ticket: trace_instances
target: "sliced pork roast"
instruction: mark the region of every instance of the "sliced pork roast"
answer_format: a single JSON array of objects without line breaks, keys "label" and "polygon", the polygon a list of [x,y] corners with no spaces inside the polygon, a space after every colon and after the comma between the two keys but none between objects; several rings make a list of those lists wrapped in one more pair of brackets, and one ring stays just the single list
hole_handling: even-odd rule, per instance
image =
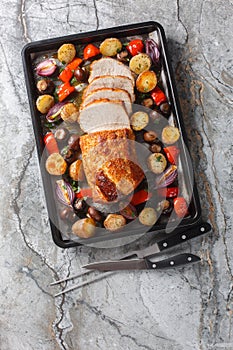
[{"label": "sliced pork roast", "polygon": [[103,76],[95,78],[87,87],[84,91],[83,95],[83,99],[92,92],[100,88],[117,88],[125,90],[129,93],[132,102],[136,101],[135,100],[134,90],[134,86],[131,80],[131,79],[121,75],[116,76],[106,75],[107,76]]},{"label": "sliced pork roast", "polygon": [[119,100],[110,101],[106,99],[96,101],[92,102],[87,105],[80,111],[79,118],[79,123],[82,130],[86,133],[92,133],[98,131],[119,129],[130,128],[130,121],[123,102]]},{"label": "sliced pork roast", "polygon": [[91,64],[90,69],[90,75],[88,81],[90,83],[96,78],[102,76],[110,75],[113,76],[117,76],[119,75],[127,77],[132,81],[133,85],[135,84],[135,80],[129,67],[115,59],[109,57],[105,57],[95,61]]},{"label": "sliced pork roast", "polygon": [[132,111],[132,107],[131,98],[129,94],[126,90],[121,89],[105,88],[101,88],[96,90],[95,90],[85,97],[85,98],[82,103],[81,108],[81,109],[87,105],[88,104],[97,100],[103,99],[114,100],[120,100],[124,103],[127,113],[130,115]]},{"label": "sliced pork roast", "polygon": [[136,158],[135,144],[134,143],[135,137],[133,131],[128,128],[118,130],[113,130],[103,131],[81,136],[80,139],[80,145],[82,153],[83,165],[88,183],[93,191],[93,199],[96,201],[101,201],[110,202],[119,200],[122,194],[126,195],[132,192],[137,187],[144,177],[144,173],[143,172],[137,163]]}]

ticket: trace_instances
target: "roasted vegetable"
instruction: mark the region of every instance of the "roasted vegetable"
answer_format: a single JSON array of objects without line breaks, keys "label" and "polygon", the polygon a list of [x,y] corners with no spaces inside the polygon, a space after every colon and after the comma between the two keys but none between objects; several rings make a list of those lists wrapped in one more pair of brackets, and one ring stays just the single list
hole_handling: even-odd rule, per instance
[{"label": "roasted vegetable", "polygon": [[89,45],[85,46],[83,53],[84,55],[84,59],[86,59],[86,60],[92,57],[94,57],[98,55],[99,53],[100,55],[100,49],[96,47],[96,46],[92,44],[87,44]]},{"label": "roasted vegetable", "polygon": [[161,112],[162,112],[163,115],[167,117],[168,116],[169,116],[171,112],[171,108],[168,102],[165,102],[161,103],[159,107]]},{"label": "roasted vegetable", "polygon": [[39,112],[41,112],[43,114],[47,113],[52,106],[54,105],[55,101],[53,96],[45,94],[38,97],[36,101],[36,106]]},{"label": "roasted vegetable", "polygon": [[102,219],[101,213],[93,207],[90,206],[88,209],[88,213],[91,218],[98,222],[100,222]]},{"label": "roasted vegetable", "polygon": [[111,231],[115,231],[119,230],[123,227],[124,227],[126,223],[126,219],[122,215],[118,214],[109,214],[105,220],[104,222],[104,226],[107,230]]},{"label": "roasted vegetable", "polygon": [[166,187],[172,184],[176,178],[177,176],[177,169],[176,165],[171,165],[156,179],[156,188]]},{"label": "roasted vegetable", "polygon": [[48,149],[49,154],[55,153],[59,153],[59,149],[55,138],[52,132],[47,133],[44,137],[44,141],[47,151]]},{"label": "roasted vegetable", "polygon": [[75,90],[74,86],[70,85],[70,82],[66,82],[66,83],[60,85],[58,88],[57,92],[60,103],[61,102],[66,98],[73,92],[75,91]]},{"label": "roasted vegetable", "polygon": [[57,121],[61,119],[61,111],[63,107],[65,104],[65,102],[60,102],[58,103],[57,103],[49,109],[48,114],[47,112],[46,119],[49,120],[47,121],[53,123],[51,122]]},{"label": "roasted vegetable", "polygon": [[157,106],[159,106],[163,103],[168,101],[167,100],[166,96],[162,90],[157,86],[151,91],[151,96],[154,102]]},{"label": "roasted vegetable", "polygon": [[182,197],[178,197],[174,199],[174,208],[176,215],[180,218],[182,218],[188,215],[188,206],[186,200]]},{"label": "roasted vegetable", "polygon": [[43,61],[37,65],[36,69],[36,73],[41,76],[48,76],[52,75],[55,71],[57,67],[56,62],[54,59],[48,59],[44,61]]},{"label": "roasted vegetable", "polygon": [[70,103],[65,104],[61,111],[61,117],[64,121],[72,123],[76,122],[78,118],[79,113],[78,109],[74,104],[70,102]]},{"label": "roasted vegetable", "polygon": [[100,53],[104,56],[108,56],[113,57],[111,56],[116,56],[119,51],[121,51],[122,47],[122,45],[119,39],[115,38],[107,38],[101,43],[100,48]]},{"label": "roasted vegetable", "polygon": [[132,57],[129,64],[130,70],[135,73],[139,75],[141,73],[150,69],[151,65],[151,61],[150,57],[146,54],[145,53],[141,53],[134,56]]},{"label": "roasted vegetable", "polygon": [[173,198],[178,196],[178,191],[179,193],[178,187],[169,187],[165,188],[160,188],[157,190],[157,194],[162,197]]},{"label": "roasted vegetable", "polygon": [[134,56],[138,54],[143,52],[144,50],[144,45],[142,40],[140,39],[135,39],[129,42],[129,43],[126,47],[126,48],[132,56]]},{"label": "roasted vegetable", "polygon": [[73,134],[69,137],[68,142],[69,148],[75,151],[79,151],[80,149],[80,136],[77,134]]},{"label": "roasted vegetable", "polygon": [[157,214],[154,208],[148,208],[150,207],[146,208],[145,208],[140,212],[139,217],[139,221],[144,225],[149,226],[153,226],[156,222],[158,218],[157,219]]},{"label": "roasted vegetable", "polygon": [[84,173],[83,169],[82,160],[78,159],[70,165],[69,170],[69,176],[75,181],[83,181],[84,179]]},{"label": "roasted vegetable", "polygon": [[152,194],[150,193],[146,190],[143,189],[133,194],[133,196],[131,200],[131,204],[135,206],[141,204],[145,202],[152,197]]},{"label": "roasted vegetable", "polygon": [[162,148],[160,143],[157,143],[155,142],[151,144],[149,148],[152,153],[160,153]]},{"label": "roasted vegetable", "polygon": [[56,194],[58,198],[59,201],[63,204],[67,206],[71,206],[74,200],[75,196],[74,192],[70,184],[62,179],[56,181]]},{"label": "roasted vegetable", "polygon": [[163,149],[169,162],[174,165],[177,164],[179,153],[180,155],[180,151],[178,147],[174,146],[169,146]]},{"label": "roasted vegetable", "polygon": [[124,51],[122,51],[118,53],[117,54],[117,59],[121,62],[127,62],[128,58],[128,53],[125,49]]},{"label": "roasted vegetable", "polygon": [[70,43],[66,44],[63,44],[58,50],[58,60],[61,62],[66,64],[71,62],[74,58],[76,54],[76,50],[74,45]]},{"label": "roasted vegetable", "polygon": [[138,91],[146,93],[154,89],[157,84],[157,79],[156,75],[154,71],[143,71],[138,77],[136,81],[136,87]]},{"label": "roasted vegetable", "polygon": [[159,48],[156,42],[152,39],[147,39],[145,44],[146,48],[146,52],[150,57],[152,61],[155,65],[158,65],[159,63],[160,53]]},{"label": "roasted vegetable", "polygon": [[124,207],[120,210],[120,214],[124,216],[125,218],[129,220],[133,220],[136,219],[137,215],[137,211],[135,207],[131,204],[128,204],[128,205]]},{"label": "roasted vegetable", "polygon": [[54,91],[55,87],[54,83],[51,80],[47,79],[42,79],[37,82],[37,88],[39,93],[42,94],[52,94]]},{"label": "roasted vegetable", "polygon": [[58,142],[60,142],[64,141],[68,138],[69,132],[66,128],[59,128],[54,132],[54,136]]},{"label": "roasted vegetable", "polygon": [[70,81],[73,75],[73,72],[67,67],[65,67],[65,68],[60,74],[58,77],[59,79],[65,83]]},{"label": "roasted vegetable", "polygon": [[89,238],[94,236],[95,234],[96,228],[95,221],[91,218],[85,218],[77,221],[72,225],[72,233],[80,237],[81,238]]},{"label": "roasted vegetable", "polygon": [[133,114],[130,119],[130,123],[133,130],[138,131],[142,130],[143,129],[148,125],[149,121],[149,117],[147,113],[142,111],[138,111]]},{"label": "roasted vegetable", "polygon": [[144,140],[149,143],[150,143],[156,140],[158,136],[156,132],[152,130],[145,132],[143,136]]},{"label": "roasted vegetable", "polygon": [[45,165],[46,169],[50,175],[61,175],[65,173],[67,168],[67,164],[63,157],[58,153],[52,153],[47,159]]},{"label": "roasted vegetable", "polygon": [[142,100],[141,104],[146,107],[149,108],[153,106],[153,100],[150,98],[144,98],[146,99]]},{"label": "roasted vegetable", "polygon": [[180,136],[180,132],[178,128],[173,126],[171,126],[169,125],[164,128],[162,132],[162,139],[163,143],[168,144],[173,144],[178,141],[178,140]]},{"label": "roasted vegetable", "polygon": [[165,170],[167,163],[166,159],[162,153],[152,153],[148,158],[148,166],[150,170],[156,174],[160,174]]},{"label": "roasted vegetable", "polygon": [[158,203],[158,205],[156,209],[158,212],[162,212],[162,214],[166,215],[170,214],[173,209],[173,204],[172,206],[171,200],[165,199]]},{"label": "roasted vegetable", "polygon": [[79,67],[78,66],[76,70],[75,68],[74,75],[75,79],[76,77],[77,82],[86,82],[88,77],[88,72],[83,68]]}]

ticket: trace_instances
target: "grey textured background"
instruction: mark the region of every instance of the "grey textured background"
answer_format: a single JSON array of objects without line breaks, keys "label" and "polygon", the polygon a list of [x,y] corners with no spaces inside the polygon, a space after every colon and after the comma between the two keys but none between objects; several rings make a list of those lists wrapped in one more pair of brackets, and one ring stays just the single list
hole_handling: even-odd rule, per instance
[{"label": "grey textured background", "polygon": [[[53,2],[46,0],[2,0],[1,5],[0,96],[1,130],[0,142],[1,190],[0,291],[0,350],[98,350],[214,350],[233,349],[233,294],[233,250],[232,209],[233,205],[232,180],[233,127],[232,116],[232,96],[233,80],[232,59],[233,5],[231,0],[150,0],[146,1],[138,0],[98,0],[60,1]],[[201,264],[182,269],[152,274],[147,272],[125,272],[119,273],[54,300],[53,293],[60,288],[50,287],[49,283],[56,278],[79,271],[81,265],[93,258],[87,249],[76,249],[62,250],[53,244],[49,227],[24,80],[21,58],[21,49],[28,42],[36,40],[148,20],[156,20],[164,26],[184,116],[204,217],[212,223],[214,230],[212,234],[185,245],[183,250],[198,253],[202,258]],[[96,258],[100,258],[100,253],[96,252]]]}]

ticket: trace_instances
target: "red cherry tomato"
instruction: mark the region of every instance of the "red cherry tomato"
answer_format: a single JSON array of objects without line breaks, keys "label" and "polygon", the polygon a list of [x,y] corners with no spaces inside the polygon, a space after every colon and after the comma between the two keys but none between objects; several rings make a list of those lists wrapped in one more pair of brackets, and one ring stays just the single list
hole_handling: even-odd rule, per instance
[{"label": "red cherry tomato", "polygon": [[99,48],[98,48],[94,45],[92,44],[88,44],[84,49],[84,59],[88,59],[92,57],[97,56],[100,52]]},{"label": "red cherry tomato", "polygon": [[143,40],[137,39],[133,40],[126,46],[126,48],[132,56],[134,56],[138,54],[138,53],[142,53],[144,50],[144,45],[142,41]]},{"label": "red cherry tomato", "polygon": [[179,218],[181,218],[185,217],[188,213],[188,207],[186,201],[183,197],[178,197],[174,199],[174,208],[175,212]]}]

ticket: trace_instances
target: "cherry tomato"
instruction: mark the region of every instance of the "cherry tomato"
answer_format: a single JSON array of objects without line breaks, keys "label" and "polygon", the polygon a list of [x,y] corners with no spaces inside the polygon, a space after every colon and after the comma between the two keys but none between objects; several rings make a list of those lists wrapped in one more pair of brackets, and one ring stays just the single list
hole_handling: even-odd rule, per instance
[{"label": "cherry tomato", "polygon": [[174,208],[175,212],[179,218],[181,218],[185,217],[188,213],[188,208],[186,200],[182,197],[178,197],[174,199]]},{"label": "cherry tomato", "polygon": [[52,132],[47,133],[44,137],[44,142],[49,153],[50,154],[55,153],[59,153],[59,149],[57,143],[57,142]]},{"label": "cherry tomato", "polygon": [[137,39],[133,40],[126,46],[126,48],[132,56],[134,56],[138,54],[138,53],[142,53],[144,50],[144,45],[142,41],[143,40]]},{"label": "cherry tomato", "polygon": [[177,164],[177,159],[180,152],[179,148],[178,148],[175,146],[169,146],[163,149],[169,162],[174,165]]},{"label": "cherry tomato", "polygon": [[94,45],[92,44],[88,44],[84,49],[84,59],[88,59],[92,57],[97,56],[100,52],[99,48],[98,48]]},{"label": "cherry tomato", "polygon": [[166,188],[161,188],[157,190],[158,195],[162,197],[171,198],[177,197],[178,195],[178,187],[167,187],[169,188],[164,187]]}]

